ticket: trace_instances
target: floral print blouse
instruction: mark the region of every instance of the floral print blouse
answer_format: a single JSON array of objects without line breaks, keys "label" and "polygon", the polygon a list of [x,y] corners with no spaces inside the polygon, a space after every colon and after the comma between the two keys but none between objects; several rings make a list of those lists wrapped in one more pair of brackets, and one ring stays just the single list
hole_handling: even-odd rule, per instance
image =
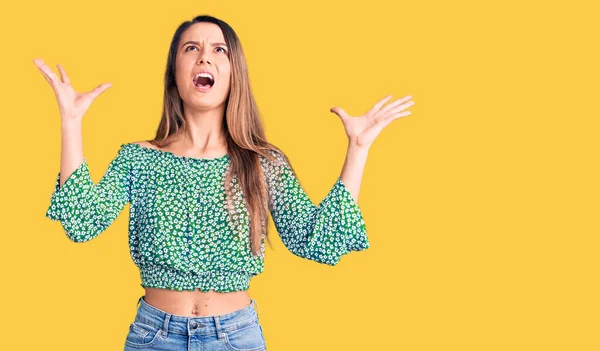
[{"label": "floral print blouse", "polygon": [[[179,290],[228,292],[248,289],[251,277],[261,273],[264,267],[264,233],[259,255],[251,255],[250,247],[248,213],[243,200],[243,192],[234,186],[234,206],[238,208],[235,225],[228,220],[224,181],[229,162],[229,155],[213,158],[199,158],[176,155],[167,151],[145,147],[135,143],[126,143],[122,145],[98,184],[92,182],[86,158],[61,187],[59,171],[46,215],[49,219],[60,221],[68,238],[75,242],[87,242],[100,234],[112,224],[126,204],[130,203],[128,238],[130,255],[140,272],[141,286]],[[324,264],[336,265],[343,255],[370,247],[361,210],[339,176],[324,199],[317,206],[310,200],[286,161],[279,153],[272,152],[278,163],[259,155],[269,194],[269,209],[275,227],[285,246],[295,255]]]}]

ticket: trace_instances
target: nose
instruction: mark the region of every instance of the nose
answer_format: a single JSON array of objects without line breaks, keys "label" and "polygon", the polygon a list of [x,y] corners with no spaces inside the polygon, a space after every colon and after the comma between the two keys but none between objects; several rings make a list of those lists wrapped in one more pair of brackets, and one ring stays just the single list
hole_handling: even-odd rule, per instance
[{"label": "nose", "polygon": [[198,64],[205,63],[209,64],[211,63],[209,60],[208,54],[208,50],[205,48],[203,48],[199,54],[198,60]]}]

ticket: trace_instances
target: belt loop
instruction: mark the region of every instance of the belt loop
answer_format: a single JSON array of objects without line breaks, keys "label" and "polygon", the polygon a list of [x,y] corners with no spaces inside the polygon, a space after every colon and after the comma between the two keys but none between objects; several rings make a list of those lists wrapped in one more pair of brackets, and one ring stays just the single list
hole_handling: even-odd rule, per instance
[{"label": "belt loop", "polygon": [[136,308],[139,307],[140,303],[141,299],[142,301],[143,294],[142,297],[141,295],[137,301],[136,306]]},{"label": "belt loop", "polygon": [[168,334],[168,328],[171,315],[172,314],[166,313],[165,316],[163,326],[162,336],[166,338]]},{"label": "belt loop", "polygon": [[220,323],[220,318],[218,315],[213,317],[214,319],[216,330],[217,336],[219,340],[223,339],[225,335],[224,331],[223,333],[222,331]]}]

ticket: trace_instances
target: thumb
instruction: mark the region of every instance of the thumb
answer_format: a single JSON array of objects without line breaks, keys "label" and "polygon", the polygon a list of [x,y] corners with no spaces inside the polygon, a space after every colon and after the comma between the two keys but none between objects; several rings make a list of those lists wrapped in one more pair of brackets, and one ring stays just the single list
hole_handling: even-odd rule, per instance
[{"label": "thumb", "polygon": [[95,88],[86,94],[93,100],[95,99],[102,93],[107,89],[113,85],[109,83],[105,83],[99,85]]},{"label": "thumb", "polygon": [[330,109],[330,112],[337,114],[342,120],[349,118],[349,115],[341,108],[336,106]]}]

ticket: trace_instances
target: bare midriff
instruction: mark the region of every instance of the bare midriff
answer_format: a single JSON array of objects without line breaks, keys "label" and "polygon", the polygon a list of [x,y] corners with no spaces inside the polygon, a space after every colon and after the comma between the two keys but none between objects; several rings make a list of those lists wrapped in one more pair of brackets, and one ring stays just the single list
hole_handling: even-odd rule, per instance
[{"label": "bare midriff", "polygon": [[213,316],[233,312],[248,306],[252,303],[247,290],[231,292],[216,292],[212,290],[205,292],[199,290],[193,291],[181,291],[168,289],[152,288],[147,287],[145,290],[144,301],[152,306],[169,313],[175,315],[190,317]]}]

